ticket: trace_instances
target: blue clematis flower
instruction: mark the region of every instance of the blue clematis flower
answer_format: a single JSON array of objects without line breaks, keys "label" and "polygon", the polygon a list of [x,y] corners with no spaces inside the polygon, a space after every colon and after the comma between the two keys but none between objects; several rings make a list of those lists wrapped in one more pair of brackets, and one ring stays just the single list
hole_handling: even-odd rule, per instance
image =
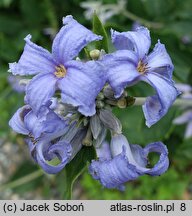
[{"label": "blue clematis flower", "polygon": [[[103,143],[104,147],[101,146],[98,157],[100,154],[102,159],[92,161],[91,166],[90,164],[89,170],[93,178],[100,181],[103,186],[109,188],[117,188],[123,190],[125,185],[122,185],[128,181],[137,179],[140,175],[148,174],[154,176],[160,175],[166,171],[169,165],[169,161],[167,156],[168,152],[166,147],[163,143],[159,142],[152,143],[143,148],[138,145],[130,145],[125,137],[121,134],[113,136],[111,142],[110,147],[106,148],[106,142]],[[152,168],[147,168],[147,157],[150,152],[155,152],[161,155],[156,165]],[[107,157],[103,157],[103,152],[101,155],[101,151],[104,151]],[[111,151],[111,159],[109,157]]]},{"label": "blue clematis flower", "polygon": [[[80,128],[76,126],[76,121],[69,125],[69,119],[63,119],[58,116],[54,111],[48,108],[44,108],[45,116],[37,117],[29,105],[26,105],[17,110],[9,122],[10,127],[16,132],[22,134],[30,136],[27,141],[31,154],[34,160],[48,173],[52,174],[56,173],[60,171],[64,168],[67,163],[69,163],[82,147],[82,139],[86,136],[86,131],[84,128]],[[59,163],[55,166],[48,163],[55,158],[59,158]]]},{"label": "blue clematis flower", "polygon": [[106,80],[100,63],[96,61],[91,61],[83,62],[74,60],[82,49],[84,47],[90,42],[103,39],[102,37],[96,35],[73,19],[73,16],[66,16],[63,20],[64,25],[54,39],[52,47],[52,53],[50,53],[46,50],[30,41],[31,37],[29,34],[25,39],[26,44],[22,55],[18,63],[10,63],[10,71],[15,75],[33,75],[38,74],[31,81],[27,87],[26,92],[26,103],[30,105],[36,114],[37,114],[41,106],[45,105],[52,97],[57,89],[61,90],[61,97],[64,103],[78,107],[79,112],[86,116],[92,116],[95,112],[95,98],[103,87]]},{"label": "blue clematis flower", "polygon": [[146,120],[146,125],[149,127],[154,124],[164,116],[180,92],[175,88],[172,78],[172,74],[174,67],[170,58],[165,48],[165,46],[158,41],[153,50],[148,56],[148,54],[151,43],[150,35],[148,29],[143,27],[139,27],[136,31],[124,32],[120,33],[116,31],[112,30],[111,32],[112,36],[112,41],[114,45],[118,51],[107,55],[103,57],[103,61],[108,69],[107,72],[108,81],[111,86],[115,92],[115,97],[120,97],[125,87],[131,86],[135,84],[140,81],[144,81],[151,85],[155,90],[156,94],[147,98],[145,103],[143,106],[143,110]]},{"label": "blue clematis flower", "polygon": [[[184,110],[184,112],[178,117],[173,120],[173,123],[177,125],[186,124],[187,124],[184,136],[187,139],[192,137],[192,113],[191,106],[189,105],[181,105],[181,110]],[[176,83],[176,87],[182,92],[181,98],[182,98],[189,101],[192,100],[192,87],[189,85],[188,84]]]}]

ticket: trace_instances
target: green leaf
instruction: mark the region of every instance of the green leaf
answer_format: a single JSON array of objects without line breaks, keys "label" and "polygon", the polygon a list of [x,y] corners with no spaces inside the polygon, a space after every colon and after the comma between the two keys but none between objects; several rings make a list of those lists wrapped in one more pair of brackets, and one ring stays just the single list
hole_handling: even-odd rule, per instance
[{"label": "green leaf", "polygon": [[98,35],[102,36],[103,38],[102,40],[98,41],[95,42],[96,46],[95,44],[96,49],[100,49],[98,50],[104,49],[106,53],[107,51],[108,53],[108,39],[106,31],[104,27],[96,13],[94,13],[93,16],[93,32]]},{"label": "green leaf", "polygon": [[184,36],[188,36],[190,40],[191,38],[192,40],[191,24],[191,20],[187,21],[180,21],[169,23],[167,24],[163,30],[163,32],[171,33],[175,34],[178,38],[182,38]]},{"label": "green leaf", "polygon": [[188,139],[185,139],[181,145],[179,145],[179,147],[177,149],[177,159],[188,159],[187,161],[190,163],[192,152],[192,148],[191,141],[192,143],[192,138]]},{"label": "green leaf", "polygon": [[83,172],[87,165],[87,163],[96,158],[96,153],[94,147],[87,147],[83,146],[82,148],[72,161],[66,166],[64,170],[61,174],[62,178],[60,182],[61,182],[62,196],[63,199],[71,199],[72,197],[72,188],[75,181],[82,172]]},{"label": "green leaf", "polygon": [[120,112],[116,111],[115,113],[116,115],[120,120],[123,126],[123,132],[127,137],[130,141],[130,143],[145,144],[145,145],[151,142],[159,141],[169,137],[173,130],[173,127],[172,122],[175,117],[177,109],[173,106],[166,115],[157,123],[150,128],[149,128],[145,125],[145,121],[143,112],[141,107],[132,106],[120,111]]}]

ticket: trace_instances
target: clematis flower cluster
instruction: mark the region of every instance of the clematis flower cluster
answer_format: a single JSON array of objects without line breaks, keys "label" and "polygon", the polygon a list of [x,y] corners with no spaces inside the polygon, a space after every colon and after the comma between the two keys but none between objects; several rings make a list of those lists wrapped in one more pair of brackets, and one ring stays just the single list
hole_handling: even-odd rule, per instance
[{"label": "clematis flower cluster", "polygon": [[[143,109],[147,127],[151,126],[160,120],[167,112],[179,93],[172,79],[173,65],[164,45],[158,41],[153,51],[149,53],[151,42],[149,30],[143,26],[134,31],[122,32],[111,30],[111,39],[116,51],[108,54],[100,50],[91,50],[88,58],[81,58],[80,52],[91,42],[102,40],[102,36],[97,35],[76,21],[70,14],[63,19],[63,26],[53,40],[52,51],[50,52],[32,42],[31,35],[26,36],[24,50],[18,62],[10,63],[9,72],[16,76],[30,76],[25,87],[25,105],[17,110],[11,119],[9,124],[14,131],[27,136],[26,140],[32,158],[47,173],[54,174],[62,170],[77,154],[84,147],[94,146],[97,153],[97,159],[93,158],[88,170],[95,180],[99,180],[104,187],[123,190],[125,182],[137,179],[140,175],[148,174],[153,176],[160,175],[166,171],[169,165],[167,146],[160,142],[150,143],[143,148],[135,144],[129,144],[128,140],[122,133],[122,126],[120,121],[112,112],[114,107],[125,108],[134,103],[134,98],[128,96],[126,88],[133,86],[140,81],[144,81],[153,87],[156,93],[146,99]],[[152,152],[159,154],[159,160],[154,167],[148,167],[147,155]],[[111,142],[107,137],[107,133],[111,135]]]}]

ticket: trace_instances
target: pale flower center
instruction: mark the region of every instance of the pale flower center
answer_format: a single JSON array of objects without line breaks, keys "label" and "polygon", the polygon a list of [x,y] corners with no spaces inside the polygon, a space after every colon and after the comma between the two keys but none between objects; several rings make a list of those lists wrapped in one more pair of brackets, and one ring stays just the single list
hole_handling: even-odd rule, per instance
[{"label": "pale flower center", "polygon": [[54,73],[56,77],[61,78],[65,77],[67,72],[65,67],[63,66],[65,65],[60,65],[55,67],[56,69],[56,71]]},{"label": "pale flower center", "polygon": [[147,68],[148,70],[147,64],[143,63],[140,59],[137,67],[137,71],[142,74],[146,72]]}]

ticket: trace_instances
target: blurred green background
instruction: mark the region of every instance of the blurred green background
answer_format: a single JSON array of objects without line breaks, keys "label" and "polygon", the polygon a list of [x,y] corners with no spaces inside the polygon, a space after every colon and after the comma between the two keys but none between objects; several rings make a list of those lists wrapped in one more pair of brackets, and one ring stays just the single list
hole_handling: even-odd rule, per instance
[{"label": "blurred green background", "polygon": [[[24,42],[23,38],[30,33],[33,37],[33,41],[50,50],[52,40],[62,24],[62,17],[70,14],[82,24],[92,29],[91,21],[85,17],[85,8],[80,7],[83,1],[77,0],[0,0],[0,199],[62,199],[64,173],[52,176],[43,173],[31,160],[23,137],[12,132],[7,123],[18,107],[22,106],[24,94],[14,91],[8,81],[8,63],[18,61],[24,46]],[[149,129],[145,125],[141,107],[131,107],[124,110],[115,110],[116,115],[120,118],[123,124],[124,132],[130,143],[145,145],[151,142],[162,140],[167,146],[169,150],[170,166],[169,170],[163,175],[159,177],[142,176],[136,181],[127,183],[125,192],[104,189],[98,182],[92,179],[87,170],[79,177],[74,186],[73,199],[192,199],[192,139],[184,140],[185,125],[181,126],[176,126],[172,124],[172,120],[182,112],[178,108],[172,107],[167,115],[157,124]],[[98,10],[98,15],[103,16],[108,34],[111,27],[119,31],[127,31],[133,29],[137,22],[150,28],[152,40],[152,48],[159,38],[165,45],[175,65],[174,78],[176,82],[192,84],[192,0],[129,0],[125,2],[124,13],[117,12],[106,20],[106,15],[109,9],[103,12]],[[146,85],[141,83],[128,90],[131,95],[142,96],[147,96],[152,89]],[[106,5],[109,4],[116,4],[116,10],[121,2],[116,0],[104,0],[102,1],[94,1],[94,3]],[[99,6],[100,10],[105,6]],[[158,158],[152,157],[154,161]]]}]

